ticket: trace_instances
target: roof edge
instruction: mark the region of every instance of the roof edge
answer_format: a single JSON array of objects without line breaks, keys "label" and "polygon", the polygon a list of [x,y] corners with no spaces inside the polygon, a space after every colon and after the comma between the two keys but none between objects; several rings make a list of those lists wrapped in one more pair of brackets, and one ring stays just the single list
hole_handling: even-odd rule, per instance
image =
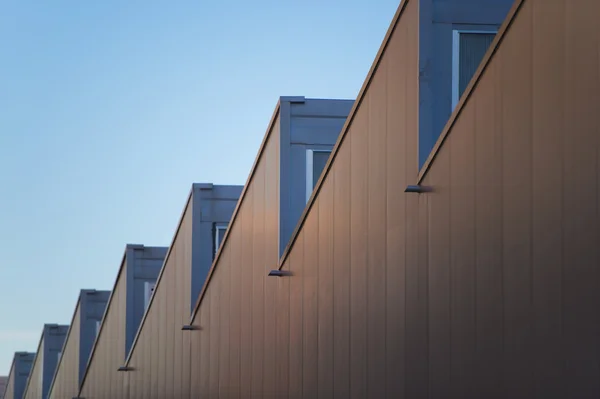
[{"label": "roof edge", "polygon": [[[91,290],[81,289],[76,304],[75,309],[72,316],[68,331],[67,331],[61,352],[63,355],[66,348],[67,343],[70,337],[76,315],[81,303],[81,296],[88,292],[93,292],[97,290]],[[64,356],[61,355],[54,372],[48,392],[48,397],[50,397],[52,392],[57,375],[63,360]]]},{"label": "roof edge", "polygon": [[448,120],[446,124],[425,162],[418,173],[417,184],[421,183],[430,169],[444,142],[451,132],[455,123],[479,82],[483,74],[496,53],[506,34],[512,24],[520,9],[526,0],[515,0],[489,48],[462,96]]},{"label": "roof edge", "polygon": [[303,211],[288,243],[284,249],[279,261],[278,268],[280,270],[287,259],[302,228],[310,210],[320,190],[324,180],[329,173],[332,163],[333,163],[357,112],[364,98],[387,47],[398,23],[408,3],[415,0],[402,0],[399,5],[386,33],[369,71],[344,124],[330,156],[318,181],[317,182],[308,202]]},{"label": "roof edge", "polygon": [[33,373],[38,357],[40,354],[40,349],[44,336],[45,331],[48,324],[44,324],[43,328],[42,333],[38,342],[38,344],[29,374],[24,388],[22,397],[25,398],[30,385],[31,377]]},{"label": "roof edge", "polygon": [[222,240],[220,247],[215,256],[197,300],[191,315],[190,319],[192,322],[195,318],[207,288],[210,282],[216,266],[220,258],[223,249],[234,224],[237,220],[238,213],[245,198],[249,185],[253,178],[260,160],[266,147],[266,145],[271,135],[276,120],[280,113],[281,105],[282,102],[286,102],[288,97],[280,97],[277,102],[276,106],[269,123],[266,132],[259,148],[258,153],[252,166],[248,177],[233,213],[228,227]]},{"label": "roof edge", "polygon": [[[191,203],[195,189],[213,189],[213,183],[193,183],[190,189],[184,206],[182,211],[172,240],[169,246],[162,265],[156,280],[154,292],[156,292],[160,283],[168,261],[170,257],[174,242],[177,238],[187,210]],[[147,318],[148,313],[154,300],[154,294],[152,294],[142,317],[128,353],[124,363],[125,366],[128,366],[138,340],[139,336]]]},{"label": "roof edge", "polygon": [[104,328],[104,322],[106,318],[113,300],[115,294],[116,288],[119,282],[121,274],[125,266],[126,262],[126,257],[127,251],[132,244],[127,244],[123,252],[121,263],[119,267],[116,279],[112,290],[110,290],[110,295],[106,305],[104,313],[101,320],[100,327],[95,339],[89,355],[81,381],[78,391],[78,397],[81,393],[81,389],[82,389],[88,375],[89,369],[96,350],[97,344]]}]

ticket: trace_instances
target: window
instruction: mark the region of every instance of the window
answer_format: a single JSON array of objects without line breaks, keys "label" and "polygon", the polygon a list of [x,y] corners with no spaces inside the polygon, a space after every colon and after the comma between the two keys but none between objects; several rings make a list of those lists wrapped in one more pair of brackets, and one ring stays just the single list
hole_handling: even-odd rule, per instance
[{"label": "window", "polygon": [[452,72],[452,112],[458,103],[458,102],[479,66],[490,45],[494,39],[496,34],[496,30],[483,31],[453,30],[453,49]]},{"label": "window", "polygon": [[96,337],[98,336],[101,324],[101,321],[99,320],[98,319],[95,323],[95,333]]},{"label": "window", "polygon": [[307,204],[311,196],[315,186],[319,179],[322,173],[330,155],[332,151],[328,150],[307,150],[306,163],[306,200]]},{"label": "window", "polygon": [[222,224],[216,225],[215,223],[214,238],[214,247],[213,260],[218,251],[221,243],[222,243],[225,233],[227,229],[227,224]]},{"label": "window", "polygon": [[57,366],[60,362],[60,361],[62,353],[63,352],[59,351],[57,357]]},{"label": "window", "polygon": [[144,282],[144,309],[147,309],[148,306],[151,298],[154,291],[155,286],[155,282]]}]

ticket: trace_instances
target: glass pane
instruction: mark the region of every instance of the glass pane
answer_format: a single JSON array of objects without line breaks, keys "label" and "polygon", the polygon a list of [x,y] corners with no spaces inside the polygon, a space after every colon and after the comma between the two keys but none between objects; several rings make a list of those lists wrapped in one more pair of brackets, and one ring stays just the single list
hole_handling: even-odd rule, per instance
[{"label": "glass pane", "polygon": [[460,33],[459,66],[459,99],[462,95],[480,64],[487,50],[494,39],[495,33],[486,34],[478,33]]},{"label": "glass pane", "polygon": [[314,188],[322,173],[330,155],[329,151],[325,152],[321,152],[315,151],[313,154],[313,188]]},{"label": "glass pane", "polygon": [[221,246],[220,245],[222,242],[226,231],[226,227],[222,227],[218,229],[218,244],[217,248]]}]

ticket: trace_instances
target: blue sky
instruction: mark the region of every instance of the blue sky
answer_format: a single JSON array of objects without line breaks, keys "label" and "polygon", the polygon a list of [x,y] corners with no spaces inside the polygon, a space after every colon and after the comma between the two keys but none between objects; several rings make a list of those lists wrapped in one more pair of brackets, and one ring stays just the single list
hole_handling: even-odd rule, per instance
[{"label": "blue sky", "polygon": [[2,0],[0,6],[0,375],[8,374],[13,351],[35,351],[44,322],[69,324],[80,288],[112,289],[125,244],[169,245],[192,182],[244,184],[280,94],[324,98],[356,98],[400,0],[211,1],[65,0]]}]

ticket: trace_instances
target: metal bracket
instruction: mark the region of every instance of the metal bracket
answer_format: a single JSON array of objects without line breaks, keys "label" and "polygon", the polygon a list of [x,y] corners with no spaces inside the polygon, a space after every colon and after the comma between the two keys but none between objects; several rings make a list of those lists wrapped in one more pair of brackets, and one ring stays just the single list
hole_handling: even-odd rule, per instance
[{"label": "metal bracket", "polygon": [[199,326],[191,325],[185,325],[180,329],[183,331],[187,331],[200,330],[200,328]]},{"label": "metal bracket", "polygon": [[408,185],[405,190],[406,193],[420,193],[424,192],[423,187],[419,185]]},{"label": "metal bracket", "polygon": [[275,276],[279,277],[290,276],[293,274],[291,272],[277,269],[273,270],[271,270],[268,275],[269,276]]}]

